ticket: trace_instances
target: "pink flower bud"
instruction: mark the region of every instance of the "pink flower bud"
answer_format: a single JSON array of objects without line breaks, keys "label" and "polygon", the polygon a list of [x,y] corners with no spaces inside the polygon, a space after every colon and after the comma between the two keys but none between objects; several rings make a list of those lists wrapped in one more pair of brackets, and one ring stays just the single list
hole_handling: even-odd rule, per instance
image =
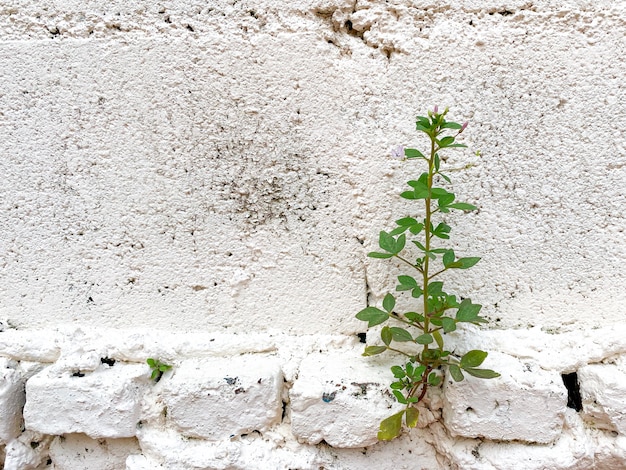
[{"label": "pink flower bud", "polygon": [[460,133],[464,131],[468,125],[468,122],[464,122],[461,127],[461,128],[459,132]]},{"label": "pink flower bud", "polygon": [[436,104],[433,111],[435,115],[436,114],[438,113],[438,107]]}]

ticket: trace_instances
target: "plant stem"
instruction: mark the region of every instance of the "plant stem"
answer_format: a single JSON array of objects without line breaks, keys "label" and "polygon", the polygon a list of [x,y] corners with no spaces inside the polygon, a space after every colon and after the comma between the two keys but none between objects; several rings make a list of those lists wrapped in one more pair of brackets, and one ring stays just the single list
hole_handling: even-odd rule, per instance
[{"label": "plant stem", "polygon": [[[431,201],[430,192],[432,188],[434,163],[435,155],[436,151],[435,134],[430,136],[431,142],[431,148],[430,157],[428,160],[428,174],[427,185],[429,193],[429,197],[425,199],[425,245],[425,259],[422,267],[423,279],[423,289],[424,321],[424,334],[428,333],[430,321],[428,309],[428,287],[429,277],[428,272],[430,259],[428,255],[430,250],[431,234],[430,228],[431,224]],[[424,352],[428,351],[428,345],[424,345]]]}]

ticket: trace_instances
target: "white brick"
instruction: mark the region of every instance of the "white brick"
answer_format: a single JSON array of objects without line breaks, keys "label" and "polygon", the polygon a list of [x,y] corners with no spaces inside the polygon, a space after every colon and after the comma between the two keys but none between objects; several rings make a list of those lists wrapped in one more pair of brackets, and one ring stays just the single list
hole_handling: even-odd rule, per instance
[{"label": "white brick", "polygon": [[382,366],[376,358],[361,357],[362,347],[356,349],[324,354],[315,354],[307,357],[301,364],[297,379],[290,391],[292,432],[300,440],[309,444],[316,444],[324,440],[333,447],[348,448],[368,446],[377,442],[377,436],[380,421],[403,408],[390,395],[388,387],[393,377],[388,366]]},{"label": "white brick", "polygon": [[525,362],[501,353],[491,352],[482,367],[495,370],[503,376],[496,379],[477,379],[466,374],[466,379],[461,382],[455,382],[447,375],[444,387],[444,404],[443,413],[445,425],[453,435],[467,437],[482,437],[495,440],[516,440],[541,443],[548,443],[557,438],[562,431],[564,415],[567,402],[567,391],[558,372],[545,372],[535,363]]},{"label": "white brick", "polygon": [[594,456],[594,441],[588,436],[580,418],[574,410],[568,409],[566,413],[566,425],[563,432],[554,442],[547,444],[535,444],[531,445],[518,441],[508,442],[452,437],[440,423],[431,426],[432,436],[427,436],[427,440],[433,444],[439,455],[451,463],[451,468],[457,470],[609,470],[601,466],[594,466],[597,462]]},{"label": "white brick", "polygon": [[165,470],[165,468],[155,461],[143,455],[131,455],[127,457],[125,465],[126,465],[125,470]]},{"label": "white brick", "polygon": [[6,456],[4,460],[4,470],[30,470],[41,469],[40,465],[44,462],[47,457],[49,444],[52,438],[32,431],[26,430],[17,438],[8,443],[5,449]]},{"label": "white brick", "polygon": [[276,359],[255,355],[226,358],[215,358],[186,361],[174,369],[172,377],[164,380],[162,398],[167,407],[168,419],[183,435],[214,440],[256,431],[264,431],[280,421],[282,413],[281,393],[283,386],[283,379],[279,363]]},{"label": "white brick", "polygon": [[51,367],[32,377],[26,384],[26,403],[24,409],[25,427],[45,434],[58,435],[69,433],[84,433],[93,438],[121,438],[134,436],[137,423],[140,419],[142,388],[148,385],[149,370],[147,365],[129,365],[117,363],[113,367],[103,364],[93,372],[88,372],[83,376],[75,376],[71,373]]},{"label": "white brick", "polygon": [[607,364],[593,364],[578,369],[578,377],[583,405],[582,415],[585,420],[598,428],[616,431],[621,434],[626,434],[626,374],[615,365]]},{"label": "white brick", "polygon": [[15,438],[21,433],[22,419],[22,410],[25,400],[24,383],[25,379],[17,367],[16,363],[5,358],[0,358],[0,444],[6,443]]},{"label": "white brick", "polygon": [[124,468],[127,457],[131,454],[139,454],[140,450],[136,439],[132,438],[118,439],[102,439],[94,440],[83,434],[68,434],[54,438],[50,446],[49,455],[56,470],[118,470]]}]

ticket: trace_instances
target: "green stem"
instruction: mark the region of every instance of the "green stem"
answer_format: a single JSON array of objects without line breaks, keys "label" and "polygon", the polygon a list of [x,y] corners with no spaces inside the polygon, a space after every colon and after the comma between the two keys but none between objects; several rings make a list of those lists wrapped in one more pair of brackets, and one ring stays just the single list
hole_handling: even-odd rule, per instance
[{"label": "green stem", "polygon": [[[431,203],[430,192],[432,188],[433,179],[434,161],[436,150],[435,134],[430,136],[431,142],[431,150],[430,157],[428,161],[428,174],[427,185],[429,193],[429,197],[425,199],[425,242],[424,246],[427,254],[430,250],[431,234],[430,230],[431,222]],[[423,302],[424,310],[424,334],[428,333],[429,327],[428,296],[428,283],[430,278],[428,274],[430,257],[426,256],[422,267],[423,281],[423,294],[424,298]],[[428,345],[424,345],[424,351],[428,351]]]},{"label": "green stem", "polygon": [[407,264],[415,269],[419,272],[421,273],[423,271],[418,266],[413,264],[409,261],[396,254],[394,256],[403,262]]}]

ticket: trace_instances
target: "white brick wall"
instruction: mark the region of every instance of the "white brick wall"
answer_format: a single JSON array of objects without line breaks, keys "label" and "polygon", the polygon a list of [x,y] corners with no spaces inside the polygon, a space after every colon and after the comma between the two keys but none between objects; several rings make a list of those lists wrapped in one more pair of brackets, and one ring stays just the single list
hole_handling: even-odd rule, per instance
[{"label": "white brick wall", "polygon": [[[623,427],[626,405],[621,398],[626,382],[623,366],[626,354],[613,354],[616,349],[626,350],[626,336],[606,344],[607,330],[591,331],[586,340],[599,359],[577,369],[583,409],[579,412],[566,406],[568,393],[560,374],[577,371],[540,359],[577,354],[577,345],[570,343],[569,334],[550,335],[550,345],[538,334],[535,342],[522,330],[466,331],[466,345],[459,334],[450,339],[461,352],[482,336],[492,351],[484,364],[501,372],[500,380],[445,381],[443,389],[432,389],[421,412],[419,427],[390,443],[376,443],[377,423],[396,409],[388,390],[392,356],[361,357],[363,346],[356,337],[294,337],[283,335],[221,336],[219,341],[211,335],[185,335],[136,330],[125,331],[67,328],[48,334],[59,338],[58,358],[53,364],[21,362],[14,345],[0,347],[0,408],[3,433],[0,448],[6,470],[53,470],[238,469],[327,469],[390,468],[435,470],[620,469],[626,466],[626,435]],[[164,357],[167,353],[172,367],[157,384],[149,379],[150,371],[146,363],[122,361],[122,357]],[[32,341],[18,349],[28,358],[40,346]],[[221,348],[221,341],[231,343],[231,354]],[[104,355],[94,366],[93,351]],[[156,346],[152,341],[155,335],[161,339]],[[253,349],[258,352],[233,353]]]},{"label": "white brick wall", "polygon": [[[0,454],[5,470],[80,469],[311,469],[416,469],[625,469],[626,245],[623,240],[626,172],[623,29],[624,1],[427,0],[162,1],[158,2],[25,0],[0,3]],[[388,360],[361,358],[353,335],[365,329],[353,314],[394,288],[395,267],[366,257],[381,230],[407,211],[395,196],[416,170],[387,157],[392,145],[415,143],[414,116],[435,105],[451,107],[454,117],[471,123],[463,135],[469,151],[446,155],[450,167],[472,167],[454,174],[454,191],[481,209],[453,224],[457,252],[483,257],[477,268],[449,276],[449,286],[461,296],[471,295],[498,330],[447,335],[455,352],[484,347],[503,375],[500,381],[451,384],[431,395],[419,428],[389,444],[374,443],[377,421],[394,409],[387,392]],[[567,409],[560,374],[578,372],[583,410]],[[157,385],[148,380],[147,356],[175,365]]]}]

